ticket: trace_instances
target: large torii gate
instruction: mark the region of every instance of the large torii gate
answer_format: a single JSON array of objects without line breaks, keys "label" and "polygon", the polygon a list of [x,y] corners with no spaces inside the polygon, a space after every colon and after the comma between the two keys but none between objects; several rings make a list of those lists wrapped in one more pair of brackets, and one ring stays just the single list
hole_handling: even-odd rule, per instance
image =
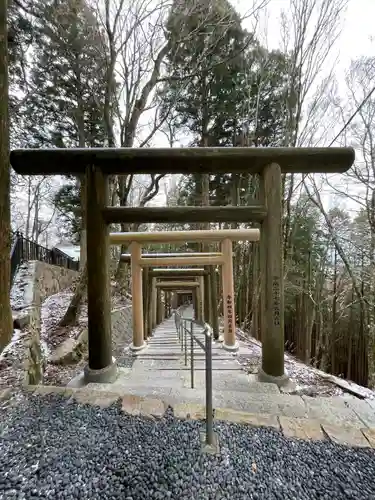
[{"label": "large torii gate", "polygon": [[[70,175],[85,176],[86,194],[86,205],[83,211],[86,216],[87,241],[88,305],[88,317],[89,361],[84,373],[86,382],[110,382],[116,378],[116,365],[112,356],[109,280],[109,223],[196,223],[213,222],[260,223],[262,234],[260,256],[260,277],[262,284],[260,299],[262,314],[260,320],[263,353],[262,364],[259,374],[261,379],[278,383],[285,382],[284,366],[282,228],[282,174],[345,173],[352,165],[356,156],[353,148],[284,148],[278,147],[260,148],[199,147],[195,148],[76,148],[26,149],[11,151],[10,164],[19,175]],[[246,206],[204,207],[110,207],[108,196],[108,177],[115,175],[144,174],[210,174],[227,173],[260,175],[259,200],[250,200]]]}]

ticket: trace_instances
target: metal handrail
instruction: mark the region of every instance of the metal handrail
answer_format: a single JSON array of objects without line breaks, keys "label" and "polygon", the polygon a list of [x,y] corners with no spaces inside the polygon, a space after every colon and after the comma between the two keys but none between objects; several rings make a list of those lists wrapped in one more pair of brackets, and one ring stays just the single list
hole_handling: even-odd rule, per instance
[{"label": "metal handrail", "polygon": [[[194,341],[202,348],[205,353],[205,373],[206,405],[206,434],[205,438],[207,446],[214,446],[213,415],[212,373],[212,340],[213,334],[211,326],[206,323],[183,317],[179,310],[175,310],[174,315],[176,328],[181,345],[181,349],[185,354],[185,366],[187,366],[188,351],[187,346],[187,335],[190,335],[190,360],[191,382],[191,388],[194,388]],[[193,324],[203,328],[205,339],[204,343],[194,335]],[[190,328],[187,328],[187,323],[190,323]]]},{"label": "metal handrail", "polygon": [[55,248],[53,249],[49,249],[25,237],[19,232],[12,233],[12,242],[10,255],[11,267],[11,285],[12,283],[18,267],[23,261],[36,260],[78,271],[79,269],[79,261],[76,261],[60,250]]}]

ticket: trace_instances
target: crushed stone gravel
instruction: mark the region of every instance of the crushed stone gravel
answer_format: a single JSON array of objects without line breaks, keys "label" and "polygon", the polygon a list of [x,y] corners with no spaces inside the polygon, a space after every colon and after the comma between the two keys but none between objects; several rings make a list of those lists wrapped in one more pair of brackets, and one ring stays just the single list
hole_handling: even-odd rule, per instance
[{"label": "crushed stone gravel", "polygon": [[198,421],[176,421],[170,408],[160,421],[122,414],[120,403],[104,408],[80,404],[58,395],[28,395],[0,409],[0,499],[63,499],[100,500],[111,499],[134,500],[243,500],[247,499],[278,500],[313,500],[375,499],[375,485],[373,473],[375,466],[375,452],[370,449],[354,449],[327,442],[308,442],[285,438],[275,430],[224,423],[215,423],[215,429],[219,437],[220,453],[216,456],[201,454],[198,433],[202,426]]}]

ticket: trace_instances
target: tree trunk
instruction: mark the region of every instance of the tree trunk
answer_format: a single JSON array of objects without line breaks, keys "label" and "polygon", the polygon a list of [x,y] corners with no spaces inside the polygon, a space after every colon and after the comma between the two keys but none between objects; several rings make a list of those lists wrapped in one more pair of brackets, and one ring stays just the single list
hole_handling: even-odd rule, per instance
[{"label": "tree trunk", "polygon": [[0,236],[0,343],[0,353],[11,339],[13,327],[12,322],[12,314],[10,304],[10,256],[11,240],[10,236],[11,232],[10,217],[10,177],[9,154],[9,127],[8,104],[8,57],[7,34],[7,2],[3,0],[0,4]]},{"label": "tree trunk", "polygon": [[86,264],[81,272],[79,281],[77,283],[74,294],[67,310],[59,324],[59,326],[68,326],[73,325],[77,323],[78,318],[81,308],[82,301],[84,297],[86,289],[87,283],[87,264]]}]

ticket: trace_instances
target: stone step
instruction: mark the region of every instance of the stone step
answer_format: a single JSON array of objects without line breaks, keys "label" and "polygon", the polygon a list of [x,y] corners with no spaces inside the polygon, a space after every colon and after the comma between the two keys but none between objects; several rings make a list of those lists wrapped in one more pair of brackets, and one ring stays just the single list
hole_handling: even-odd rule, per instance
[{"label": "stone step", "polygon": [[[298,396],[293,396],[282,394],[262,394],[256,393],[252,394],[238,391],[219,391],[213,390],[213,406],[216,408],[227,408],[277,416],[282,415],[292,417],[307,418],[308,414],[307,409],[302,399]],[[205,404],[206,393],[204,389],[197,389],[150,386],[121,386],[114,384],[90,384],[86,387],[93,391],[115,393],[121,396],[128,394],[132,394],[144,397],[152,397],[162,399],[168,404],[172,406],[176,404],[187,403],[196,403]],[[332,422],[336,416],[332,413]]]},{"label": "stone step", "polygon": [[[160,372],[163,371],[175,370],[190,371],[190,362],[186,366],[183,360],[159,357],[161,358],[145,359],[137,359],[134,363],[133,367],[134,371],[139,367],[143,370],[154,371]],[[212,368],[213,372],[221,372],[227,376],[231,372],[240,374],[244,373],[240,366],[224,365],[221,361],[216,362],[212,361]],[[194,362],[194,371],[204,372],[206,365],[204,361]],[[163,376],[162,373],[158,373],[159,376]]]},{"label": "stone step", "polygon": [[[227,382],[214,379],[212,386],[214,391],[233,393],[242,393],[245,395],[254,395],[252,394],[263,395],[265,394],[270,395],[278,395],[281,393],[275,384],[267,384],[260,382],[253,382],[235,383],[231,381],[228,384]],[[123,388],[136,389],[140,389],[152,387],[179,389],[191,389],[191,378],[189,373],[188,376],[176,378],[165,378],[158,380],[154,378],[139,378],[135,379],[131,378],[124,380],[121,385]],[[194,390],[200,391],[200,390],[204,391],[206,386],[205,381],[201,380],[195,376],[193,382],[194,386]]]},{"label": "stone step", "polygon": [[[337,428],[359,430],[365,428],[367,423],[362,415],[364,410],[355,412],[351,408],[346,406],[344,400],[340,403],[334,398],[321,398],[325,401],[316,401],[313,408],[299,396],[295,395],[258,393],[246,393],[238,391],[219,391],[213,390],[213,405],[215,409],[226,408],[258,414],[270,415],[274,417],[283,417],[305,419],[317,419],[329,429],[331,425]],[[93,392],[118,394],[119,397],[130,394],[161,399],[170,405],[194,403],[205,404],[206,393],[204,389],[196,389],[148,386],[123,387],[112,384],[89,384],[86,388]],[[322,411],[317,412],[319,406]]]},{"label": "stone step", "polygon": [[[228,391],[243,392],[261,394],[280,394],[280,390],[276,384],[259,382],[256,375],[248,375],[244,373],[240,373],[230,374],[230,376],[225,377],[225,373],[219,371],[213,373],[212,381],[214,390],[221,391]],[[206,385],[205,376],[205,372],[198,371],[194,373],[194,387],[198,389],[205,389]],[[189,375],[188,380],[188,387],[190,387],[191,379]]]},{"label": "stone step", "polygon": [[[152,371],[138,369],[136,372],[132,371],[127,371],[120,375],[118,379],[111,385],[105,384],[99,384],[99,386],[104,385],[110,390],[114,387],[119,387],[125,389],[146,389],[150,387],[157,387],[163,389],[169,389],[168,388],[181,390],[186,389],[191,389],[191,374],[189,370],[168,370],[162,371],[160,377]],[[238,374],[234,377],[223,377],[223,372],[213,372],[213,390],[223,392],[242,392],[248,394],[280,394],[278,387],[274,384],[270,384],[257,381],[256,376],[250,376],[243,373]],[[194,386],[195,390],[205,390],[206,385],[204,372],[194,372]]]}]

